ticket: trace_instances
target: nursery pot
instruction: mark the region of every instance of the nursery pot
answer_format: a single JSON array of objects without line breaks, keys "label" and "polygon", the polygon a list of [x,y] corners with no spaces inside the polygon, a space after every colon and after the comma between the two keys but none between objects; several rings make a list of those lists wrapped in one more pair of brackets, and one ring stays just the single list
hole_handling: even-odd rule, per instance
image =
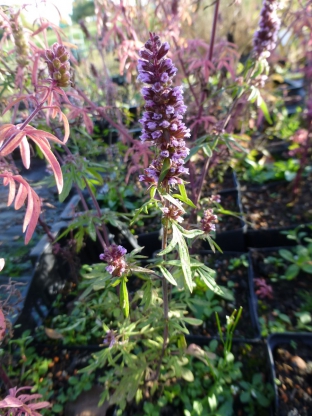
[{"label": "nursery pot", "polygon": [[[199,314],[203,313],[204,319],[204,324],[198,327],[192,326],[189,327],[190,335],[186,336],[188,342],[192,342],[204,346],[206,342],[213,337],[218,339],[219,335],[216,321],[215,312],[219,315],[221,326],[225,326],[226,317],[231,315],[235,308],[237,310],[242,306],[243,308],[242,315],[234,333],[234,339],[241,342],[257,342],[260,338],[260,334],[256,319],[254,312],[253,301],[251,288],[249,287],[248,268],[240,264],[230,271],[231,263],[231,259],[235,259],[239,260],[244,253],[237,252],[215,253],[211,251],[199,251],[199,255],[201,259],[207,266],[216,271],[216,283],[224,288],[224,296],[216,296],[210,297],[211,290],[208,288],[209,297],[206,293],[196,294],[196,297],[206,302],[206,305],[202,313],[199,309]],[[194,316],[194,312],[190,309],[190,316]],[[197,318],[202,319],[198,314]]]},{"label": "nursery pot", "polygon": [[[304,387],[311,390],[312,368],[312,334],[306,333],[285,333],[281,334],[273,334],[269,336],[267,344],[269,358],[272,377],[274,381],[275,398],[274,405],[275,416],[297,415],[308,416],[312,414],[312,404],[311,393],[301,394]],[[292,385],[292,375],[296,376]],[[284,364],[279,364],[282,357]],[[310,370],[308,366],[310,362]],[[284,366],[285,374],[283,371]]]},{"label": "nursery pot", "polygon": [[[302,328],[300,314],[304,313],[305,309],[301,309],[304,299],[301,293],[304,292],[312,294],[312,282],[311,275],[306,274],[301,270],[293,280],[281,279],[280,275],[285,271],[281,270],[282,266],[286,261],[278,253],[280,249],[285,249],[289,250],[289,247],[274,247],[276,248],[258,249],[252,249],[249,253],[249,285],[251,292],[251,305],[256,322],[258,332],[264,336],[271,332],[296,331],[298,327]],[[263,311],[262,318],[264,326],[262,330],[259,318],[261,307]],[[273,258],[280,259],[282,265],[274,264]],[[270,257],[270,261],[265,260]],[[260,300],[262,306],[259,305]]]}]

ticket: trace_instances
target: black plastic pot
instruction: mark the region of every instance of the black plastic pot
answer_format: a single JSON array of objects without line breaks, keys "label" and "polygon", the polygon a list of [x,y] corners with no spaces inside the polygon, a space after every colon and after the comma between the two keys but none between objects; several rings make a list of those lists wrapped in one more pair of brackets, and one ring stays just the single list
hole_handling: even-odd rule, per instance
[{"label": "black plastic pot", "polygon": [[[292,310],[293,302],[296,307],[299,302],[298,297],[301,290],[309,290],[309,280],[306,280],[305,277],[301,277],[301,281],[305,282],[305,286],[296,284],[296,280],[292,281],[285,280],[278,283],[274,282],[270,285],[281,291],[279,293],[274,295],[274,290],[272,301],[273,304],[271,309],[267,308],[266,311],[273,312],[275,308],[279,308],[280,303],[282,300],[282,294],[281,290],[284,290],[287,298],[283,304],[286,308],[286,311],[281,311],[291,317],[293,316],[287,312]],[[258,298],[255,287],[255,278],[261,278],[266,277],[262,267],[257,271],[255,270],[253,258],[253,253],[258,253],[263,256],[267,257],[277,252],[285,247],[271,247],[273,248],[255,249],[251,249],[249,252],[249,271],[248,275],[249,281],[249,285],[251,292],[251,305],[253,308],[253,315],[255,316],[256,324],[259,333],[262,334],[262,329],[259,320],[259,313]],[[295,332],[295,326],[292,321],[290,325],[288,322],[288,328],[293,327]],[[291,292],[292,285],[294,288],[293,292]],[[261,267],[262,261],[258,261]],[[294,313],[296,312],[296,308],[294,306]],[[274,299],[276,299],[274,305]]]},{"label": "black plastic pot", "polygon": [[144,247],[141,253],[141,254],[150,258],[154,256],[153,255],[156,251],[161,250],[162,244],[161,233],[160,231],[156,231],[154,232],[146,233],[138,235],[138,244],[140,247]]},{"label": "black plastic pot", "polygon": [[[290,347],[294,343],[304,345],[308,348],[310,348],[311,354],[310,358],[312,363],[312,334],[308,333],[285,333],[281,334],[277,333],[269,336],[267,342],[268,354],[270,363],[271,375],[273,381],[277,380],[277,376],[274,359],[275,355],[275,351],[282,345],[288,344]],[[281,413],[280,402],[277,383],[275,381],[274,386],[275,393],[274,412],[274,416],[283,416],[287,413]],[[305,415],[312,415],[312,403],[309,409]],[[296,347],[296,353],[300,358],[300,350]],[[299,413],[293,413],[294,415]]]},{"label": "black plastic pot", "polygon": [[[292,211],[288,211],[287,217],[284,217],[282,221],[280,221],[281,226],[277,227],[257,228],[250,223],[248,223],[248,218],[246,214],[249,206],[254,206],[254,202],[251,198],[251,195],[245,197],[245,194],[251,193],[255,195],[255,202],[257,201],[258,195],[261,200],[269,203],[269,196],[272,192],[274,194],[281,192],[281,187],[288,183],[286,182],[275,182],[277,181],[261,185],[245,184],[244,186],[240,186],[240,194],[243,216],[246,224],[245,231],[245,241],[246,247],[261,248],[269,247],[286,246],[294,245],[293,240],[289,240],[286,234],[281,234],[281,232],[292,230],[300,226],[303,227],[303,231],[309,231],[310,222],[310,210],[305,211],[299,210],[300,216],[292,225],[291,216],[295,215],[299,216],[298,211],[298,207]],[[263,218],[269,221],[268,213],[265,213]],[[286,194],[286,190],[282,187],[283,194]],[[250,211],[249,215],[252,215],[253,211]],[[308,204],[307,199],[304,204]]]},{"label": "black plastic pot", "polygon": [[[257,318],[254,312],[254,305],[253,292],[249,286],[248,269],[242,274],[241,270],[237,271],[233,270],[228,273],[228,276],[220,269],[218,283],[224,286],[230,281],[234,283],[236,289],[240,291],[239,293],[241,298],[244,298],[244,304],[238,304],[239,300],[236,300],[233,305],[229,299],[221,302],[227,302],[226,314],[229,315],[235,308],[237,309],[241,306],[243,306],[243,310],[242,315],[238,324],[236,334],[234,331],[234,340],[238,342],[244,342],[248,343],[257,342],[260,340],[260,334],[259,327],[257,323]],[[198,254],[202,260],[210,267],[218,272],[218,270],[222,265],[224,261],[228,261],[232,258],[238,258],[246,253],[237,252],[215,253],[211,251],[200,251]],[[207,340],[214,338],[219,339],[217,327],[213,329],[210,324],[210,328],[204,329],[204,331],[209,331],[208,335],[195,333],[199,331],[194,330],[190,334],[186,336],[188,342],[192,342],[201,345],[207,345]],[[214,264],[208,263],[205,260],[205,256],[211,257],[216,259]],[[213,313],[206,321],[212,320],[216,322],[215,314]],[[221,318],[221,325],[225,325],[225,317]],[[192,327],[189,327],[189,331],[192,331]],[[237,335],[237,332],[241,332],[241,335]],[[213,334],[210,332],[212,331],[216,332]],[[248,315],[246,314],[246,310],[248,311]]]}]

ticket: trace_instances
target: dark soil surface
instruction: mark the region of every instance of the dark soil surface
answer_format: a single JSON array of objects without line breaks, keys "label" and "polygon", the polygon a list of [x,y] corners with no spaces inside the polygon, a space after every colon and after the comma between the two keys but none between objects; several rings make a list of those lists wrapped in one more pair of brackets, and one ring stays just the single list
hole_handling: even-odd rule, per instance
[{"label": "dark soil surface", "polygon": [[[300,321],[296,314],[304,311],[311,312],[309,299],[312,297],[312,275],[302,272],[293,280],[286,280],[275,277],[285,274],[285,268],[283,265],[279,267],[273,264],[265,264],[265,259],[269,256],[279,257],[278,251],[265,251],[263,252],[254,250],[252,253],[252,265],[254,273],[254,278],[258,279],[260,278],[264,279],[266,284],[272,287],[272,293],[266,296],[258,295],[258,315],[264,320],[263,324],[267,329],[263,328],[263,335],[267,335],[266,331],[275,333],[278,328],[278,332],[291,331],[308,331],[310,326],[300,327]],[[259,289],[254,280],[255,291]],[[287,321],[283,315],[288,316]],[[287,262],[283,260],[282,263]]]},{"label": "dark soil surface", "polygon": [[[238,229],[242,228],[242,223],[241,219],[231,215],[223,214],[218,214],[218,224],[216,225],[216,229],[217,233]],[[221,194],[221,204],[223,209],[230,211],[239,216],[240,214],[240,209],[238,203],[237,196],[237,192],[230,192]]]},{"label": "dark soil surface", "polygon": [[279,409],[277,415],[280,416],[298,415],[303,416],[312,416],[312,351],[310,346],[298,342],[294,347],[287,344],[280,345],[273,351],[276,377],[280,382],[278,386]]},{"label": "dark soil surface", "polygon": [[224,173],[221,169],[215,168],[212,172],[208,172],[207,178],[206,179],[206,183],[204,184],[202,194],[204,195],[213,193],[214,194],[219,192],[223,190],[234,189],[236,188],[236,183],[235,183],[232,169],[228,168]]},{"label": "dark soil surface", "polygon": [[264,186],[242,185],[242,198],[243,210],[246,215],[246,219],[250,228],[255,229],[285,227],[304,223],[312,222],[312,201],[311,190],[312,176],[304,179],[301,184],[300,193],[295,197],[293,190],[293,184],[285,182],[280,182]]},{"label": "dark soil surface", "polygon": [[[232,292],[233,296],[232,300],[225,299],[215,295],[211,301],[207,299],[205,309],[206,314],[211,310],[211,316],[205,317],[203,325],[191,328],[192,335],[200,335],[205,337],[218,336],[218,329],[216,320],[214,307],[218,306],[218,313],[223,330],[226,322],[226,316],[230,316],[234,310],[242,306],[243,310],[241,318],[234,333],[234,337],[250,339],[257,337],[257,333],[253,325],[248,301],[249,297],[248,270],[243,264],[239,265],[232,270],[228,270],[231,265],[230,260],[239,257],[239,253],[227,254],[217,254],[209,254],[201,256],[201,260],[209,267],[216,271],[216,283],[221,286],[226,287]],[[194,290],[194,294],[205,300],[205,289]]]}]

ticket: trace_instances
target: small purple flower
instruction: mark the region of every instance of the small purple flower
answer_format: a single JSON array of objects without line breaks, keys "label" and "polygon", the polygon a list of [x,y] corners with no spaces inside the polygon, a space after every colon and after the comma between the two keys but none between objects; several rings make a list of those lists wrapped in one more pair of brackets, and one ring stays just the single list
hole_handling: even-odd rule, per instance
[{"label": "small purple flower", "polygon": [[141,138],[142,142],[149,140],[158,148],[157,157],[145,171],[145,175],[140,175],[139,179],[149,184],[157,184],[163,166],[164,160],[169,158],[170,166],[165,177],[163,179],[163,184],[175,185],[183,183],[180,175],[189,173],[187,169],[182,168],[184,160],[189,153],[189,149],[185,145],[184,137],[190,137],[190,131],[181,120],[186,110],[183,99],[183,90],[182,86],[172,87],[172,79],[175,75],[177,71],[170,58],[165,58],[169,50],[169,46],[168,42],[162,43],[157,35],[150,33],[150,39],[145,43],[145,47],[139,52],[141,58],[138,63],[139,80],[149,85],[149,87],[143,87],[141,90],[143,97],[146,101],[144,114],[140,122],[143,126]]},{"label": "small purple flower", "polygon": [[115,277],[119,277],[123,275],[127,270],[128,266],[123,256],[128,252],[124,247],[113,244],[104,250],[104,253],[100,254],[99,258],[108,264],[106,268],[107,272],[111,274]]},{"label": "small purple flower", "polygon": [[220,204],[221,202],[221,196],[218,194],[214,195],[213,194],[210,198],[211,202],[215,202]]}]

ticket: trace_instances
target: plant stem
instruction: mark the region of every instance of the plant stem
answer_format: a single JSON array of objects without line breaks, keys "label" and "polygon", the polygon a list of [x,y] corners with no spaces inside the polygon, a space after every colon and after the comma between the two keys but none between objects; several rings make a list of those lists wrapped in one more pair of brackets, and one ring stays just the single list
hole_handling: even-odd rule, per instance
[{"label": "plant stem", "polygon": [[[102,217],[102,213],[99,205],[85,177],[83,177],[85,183],[89,193],[91,197],[98,214],[99,219],[100,218]],[[109,238],[108,234],[107,229],[104,223],[102,225],[102,229],[106,245],[109,245]]]}]

